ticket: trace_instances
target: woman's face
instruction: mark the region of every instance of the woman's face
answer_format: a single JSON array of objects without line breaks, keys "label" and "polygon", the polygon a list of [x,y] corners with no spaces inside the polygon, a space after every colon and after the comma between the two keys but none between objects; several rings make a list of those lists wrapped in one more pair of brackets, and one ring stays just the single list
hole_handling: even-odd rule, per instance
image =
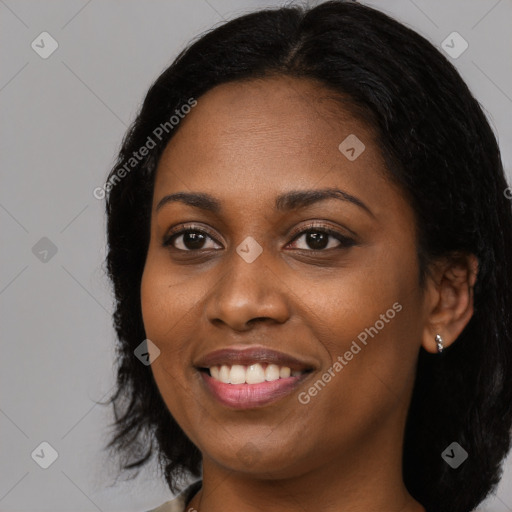
[{"label": "woman's face", "polygon": [[[204,465],[273,478],[299,475],[328,464],[339,468],[341,459],[352,466],[381,459],[384,465],[400,464],[403,429],[413,385],[416,363],[426,316],[425,300],[419,285],[414,213],[401,192],[385,178],[383,161],[370,130],[343,110],[318,84],[305,80],[277,77],[257,81],[225,83],[206,93],[183,120],[160,160],[155,180],[149,249],[141,286],[143,319],[147,337],[161,350],[151,366],[157,384],[169,411],[203,455]],[[288,370],[279,368],[280,383],[267,353],[254,354],[246,379],[271,379],[265,384],[223,384],[197,367],[207,354],[220,349],[237,350],[253,347],[271,349],[299,360],[300,376],[286,377]],[[276,198],[295,192],[303,193],[328,189],[342,191],[327,198],[305,201]],[[156,209],[164,197],[176,193],[210,195],[218,208],[210,208],[198,201],[166,200]],[[221,374],[234,380],[244,374],[228,368]],[[169,233],[185,229],[191,231],[169,239]],[[238,361],[227,356],[229,366]]]}]

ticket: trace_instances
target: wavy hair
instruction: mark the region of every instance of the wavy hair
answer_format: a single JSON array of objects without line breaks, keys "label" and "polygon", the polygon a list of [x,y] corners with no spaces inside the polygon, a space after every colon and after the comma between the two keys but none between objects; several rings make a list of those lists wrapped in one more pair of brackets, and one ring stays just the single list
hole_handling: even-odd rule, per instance
[{"label": "wavy hair", "polygon": [[[420,349],[416,380],[406,426],[403,455],[404,481],[410,493],[430,512],[468,512],[478,505],[499,482],[503,460],[510,447],[512,416],[512,206],[505,196],[506,182],[497,141],[480,106],[452,64],[426,39],[380,11],[352,1],[328,1],[315,7],[290,6],[248,13],[206,33],[184,49],[149,89],[139,113],[126,134],[106,186],[107,244],[106,270],[115,294],[114,324],[117,335],[117,384],[108,404],[113,406],[115,420],[108,448],[119,460],[120,470],[139,469],[156,455],[171,492],[180,490],[180,479],[201,475],[201,454],[174,420],[160,394],[151,371],[134,356],[134,349],[146,338],[141,312],[140,285],[148,247],[154,174],[163,149],[179,127],[165,132],[145,156],[119,180],[119,171],[147,141],[153,131],[190,100],[223,83],[282,75],[315,80],[327,89],[349,99],[351,111],[376,131],[389,178],[398,183],[414,210],[419,233],[418,252],[422,279],[435,258],[471,253],[479,259],[479,271],[474,291],[474,315],[455,343],[438,356]],[[466,462],[454,471],[443,460],[440,453],[455,440],[470,454]]]}]

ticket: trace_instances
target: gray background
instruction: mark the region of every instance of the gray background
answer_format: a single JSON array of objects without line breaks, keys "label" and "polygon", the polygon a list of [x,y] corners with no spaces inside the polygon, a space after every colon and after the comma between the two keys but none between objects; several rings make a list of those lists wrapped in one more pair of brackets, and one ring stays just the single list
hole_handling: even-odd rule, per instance
[{"label": "gray background", "polygon": [[[0,375],[0,511],[144,511],[171,498],[171,494],[158,478],[154,467],[146,469],[134,482],[113,484],[112,466],[100,449],[105,444],[110,410],[93,403],[105,398],[112,389],[114,332],[111,326],[112,297],[101,267],[105,254],[103,203],[93,197],[92,191],[103,184],[129,122],[133,119],[149,86],[190,39],[226,19],[258,7],[282,5],[283,1],[229,0],[44,0],[0,0],[0,46],[1,170],[0,209],[2,264],[0,270],[0,307],[3,333]],[[457,30],[469,43],[468,49],[453,61],[485,109],[500,142],[504,163],[510,178],[512,166],[512,58],[512,0],[394,0],[365,2],[385,11],[431,40],[438,48],[450,33]],[[512,511],[512,456],[496,495],[487,500],[478,510],[497,512]],[[43,30],[49,32],[60,46],[48,59],[42,59],[30,46]],[[45,440],[60,454],[48,469],[39,468],[30,455]],[[58,251],[53,256],[33,249],[48,247],[47,237]]]}]

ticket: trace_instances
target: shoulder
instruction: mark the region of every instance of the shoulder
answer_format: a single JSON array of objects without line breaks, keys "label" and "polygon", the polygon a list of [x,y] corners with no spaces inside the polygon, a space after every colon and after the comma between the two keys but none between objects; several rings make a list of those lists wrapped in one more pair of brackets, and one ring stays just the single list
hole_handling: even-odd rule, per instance
[{"label": "shoulder", "polygon": [[171,500],[164,503],[158,507],[146,512],[187,512],[185,508],[187,504],[193,496],[193,495],[197,493],[201,487],[203,481],[199,480],[191,484],[177,495],[176,497]]}]

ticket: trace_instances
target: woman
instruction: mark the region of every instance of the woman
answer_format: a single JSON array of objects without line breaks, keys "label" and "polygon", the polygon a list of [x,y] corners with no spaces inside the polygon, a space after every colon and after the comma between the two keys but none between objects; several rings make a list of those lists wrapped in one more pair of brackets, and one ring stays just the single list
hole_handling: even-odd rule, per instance
[{"label": "woman", "polygon": [[[512,212],[498,146],[482,110],[453,66],[426,39],[376,10],[353,2],[331,1],[310,9],[290,7],[244,15],[210,32],[186,49],[150,88],[139,115],[128,132],[107,183],[108,246],[107,266],[117,301],[115,325],[119,339],[118,388],[111,398],[116,414],[115,432],[109,445],[125,469],[142,467],[156,453],[170,490],[180,495],[156,511],[281,511],[340,510],[468,512],[481,502],[499,481],[501,463],[509,448],[512,419],[512,316]],[[201,479],[186,487],[189,477]]]}]

